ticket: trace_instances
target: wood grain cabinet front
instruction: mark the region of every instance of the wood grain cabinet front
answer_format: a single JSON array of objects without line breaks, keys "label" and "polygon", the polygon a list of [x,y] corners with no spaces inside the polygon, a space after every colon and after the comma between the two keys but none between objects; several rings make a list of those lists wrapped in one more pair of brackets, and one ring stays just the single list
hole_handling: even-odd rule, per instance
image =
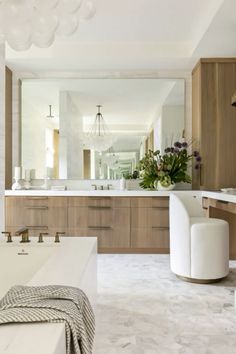
[{"label": "wood grain cabinet front", "polygon": [[98,248],[100,252],[105,252],[109,250],[113,251],[120,248],[127,249],[130,247],[130,214],[129,199],[125,198],[98,198],[89,197],[86,199],[75,198],[69,199],[68,218],[68,234],[76,236],[89,236],[98,238]]},{"label": "wood grain cabinet front", "polygon": [[110,253],[146,253],[150,252],[157,253],[168,253],[169,249],[169,218],[168,198],[164,197],[151,198],[129,197],[6,197],[6,229],[13,233],[21,227],[28,227],[32,236],[36,236],[41,232],[47,232],[53,237],[57,231],[65,232],[66,236],[89,237],[98,237],[98,248],[99,252]]},{"label": "wood grain cabinet front", "polygon": [[48,232],[50,235],[53,231],[53,235],[57,231],[63,231],[67,232],[67,198],[63,197],[6,197],[6,228],[10,230],[14,233],[17,230],[22,227],[26,227],[30,230],[30,235],[37,236],[41,232]]},{"label": "wood grain cabinet front", "polygon": [[131,200],[131,206],[133,206],[131,209],[131,247],[135,249],[146,249],[155,250],[160,253],[169,253],[169,209],[168,205],[169,203],[168,198],[157,197],[159,198],[139,198]]}]

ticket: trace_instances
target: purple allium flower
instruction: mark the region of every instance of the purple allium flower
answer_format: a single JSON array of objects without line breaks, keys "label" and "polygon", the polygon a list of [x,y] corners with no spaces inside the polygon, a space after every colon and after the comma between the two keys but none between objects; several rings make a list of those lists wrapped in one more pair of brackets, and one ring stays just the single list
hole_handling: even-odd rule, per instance
[{"label": "purple allium flower", "polygon": [[171,152],[171,148],[169,147],[168,146],[165,150],[165,153],[167,153]]},{"label": "purple allium flower", "polygon": [[174,154],[174,150],[175,150],[172,146],[170,149],[172,154],[173,152]]},{"label": "purple allium flower", "polygon": [[178,147],[177,149],[176,147],[174,150],[174,153],[178,153],[179,151]]},{"label": "purple allium flower", "polygon": [[194,158],[195,157],[199,156],[199,152],[198,151],[194,151],[193,154]]},{"label": "purple allium flower", "polygon": [[196,161],[199,162],[202,160],[200,155],[199,154],[196,158]]},{"label": "purple allium flower", "polygon": [[196,164],[194,168],[197,170],[199,169],[200,165],[198,164]]},{"label": "purple allium flower", "polygon": [[182,146],[182,144],[178,141],[174,143],[174,147],[179,148],[183,147]]},{"label": "purple allium flower", "polygon": [[188,143],[187,142],[183,142],[182,145],[183,148],[187,148],[188,147]]}]

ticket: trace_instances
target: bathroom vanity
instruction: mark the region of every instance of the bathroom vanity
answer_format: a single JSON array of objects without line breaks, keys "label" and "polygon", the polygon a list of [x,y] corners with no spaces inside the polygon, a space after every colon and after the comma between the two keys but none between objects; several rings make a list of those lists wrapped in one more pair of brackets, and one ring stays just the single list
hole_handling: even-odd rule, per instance
[{"label": "bathroom vanity", "polygon": [[[6,191],[6,198],[5,203],[6,213],[6,230],[10,231],[14,234],[20,227],[28,227],[31,236],[38,236],[40,232],[47,232],[53,237],[57,231],[64,232],[66,236],[81,236],[98,237],[98,248],[99,252],[110,253],[169,253],[169,192],[133,191],[40,191]],[[187,191],[185,192],[197,194],[199,192]]]},{"label": "bathroom vanity", "polygon": [[[65,232],[65,236],[98,237],[98,252],[103,253],[169,253],[169,196],[171,192],[155,191],[119,191],[115,190],[93,191],[46,191],[38,190],[30,191],[22,190],[20,191],[6,191],[5,203],[6,231],[11,231],[13,235],[20,227],[28,227],[31,236],[38,236],[40,232],[48,232],[52,237],[57,232]],[[236,259],[236,195],[219,192],[195,191],[184,191],[202,199],[202,204],[207,216],[221,218],[229,222],[230,230],[230,259]],[[183,191],[173,191],[176,193],[183,193]]]}]

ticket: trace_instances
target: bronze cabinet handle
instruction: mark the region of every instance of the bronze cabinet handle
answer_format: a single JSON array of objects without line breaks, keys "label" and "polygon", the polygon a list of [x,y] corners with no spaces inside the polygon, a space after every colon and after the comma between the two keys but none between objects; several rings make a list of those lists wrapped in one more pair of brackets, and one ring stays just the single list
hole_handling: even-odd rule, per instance
[{"label": "bronze cabinet handle", "polygon": [[33,196],[31,197],[27,197],[24,199],[29,200],[48,200],[48,197],[47,196],[43,197],[44,196]]},{"label": "bronze cabinet handle", "polygon": [[153,226],[152,225],[152,229],[163,230],[169,230],[169,227]]},{"label": "bronze cabinet handle", "polygon": [[113,228],[110,226],[88,226],[88,229],[101,230],[110,230]]},{"label": "bronze cabinet handle", "polygon": [[38,210],[48,210],[48,207],[46,206],[26,206],[23,208],[28,209],[32,209],[35,210],[33,209]]},{"label": "bronze cabinet handle", "polygon": [[228,204],[230,202],[222,200],[217,200],[217,202],[224,204]]},{"label": "bronze cabinet handle", "polygon": [[111,207],[109,206],[88,206],[89,209],[111,209]]},{"label": "bronze cabinet handle", "polygon": [[26,225],[26,228],[34,230],[35,228],[35,230],[42,229],[43,230],[44,229],[48,229],[48,226],[44,225]]}]

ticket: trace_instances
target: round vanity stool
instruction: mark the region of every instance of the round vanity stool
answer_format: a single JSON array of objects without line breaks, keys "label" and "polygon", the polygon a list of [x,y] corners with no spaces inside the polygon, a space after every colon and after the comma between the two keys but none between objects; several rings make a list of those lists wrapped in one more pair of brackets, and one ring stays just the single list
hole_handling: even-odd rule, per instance
[{"label": "round vanity stool", "polygon": [[186,281],[201,283],[209,283],[216,282],[226,277],[229,272],[229,227],[226,221],[219,219],[205,217],[201,205],[200,201],[192,196],[186,195],[184,193],[176,195],[171,193],[170,200],[170,259],[171,269],[177,276]]}]

